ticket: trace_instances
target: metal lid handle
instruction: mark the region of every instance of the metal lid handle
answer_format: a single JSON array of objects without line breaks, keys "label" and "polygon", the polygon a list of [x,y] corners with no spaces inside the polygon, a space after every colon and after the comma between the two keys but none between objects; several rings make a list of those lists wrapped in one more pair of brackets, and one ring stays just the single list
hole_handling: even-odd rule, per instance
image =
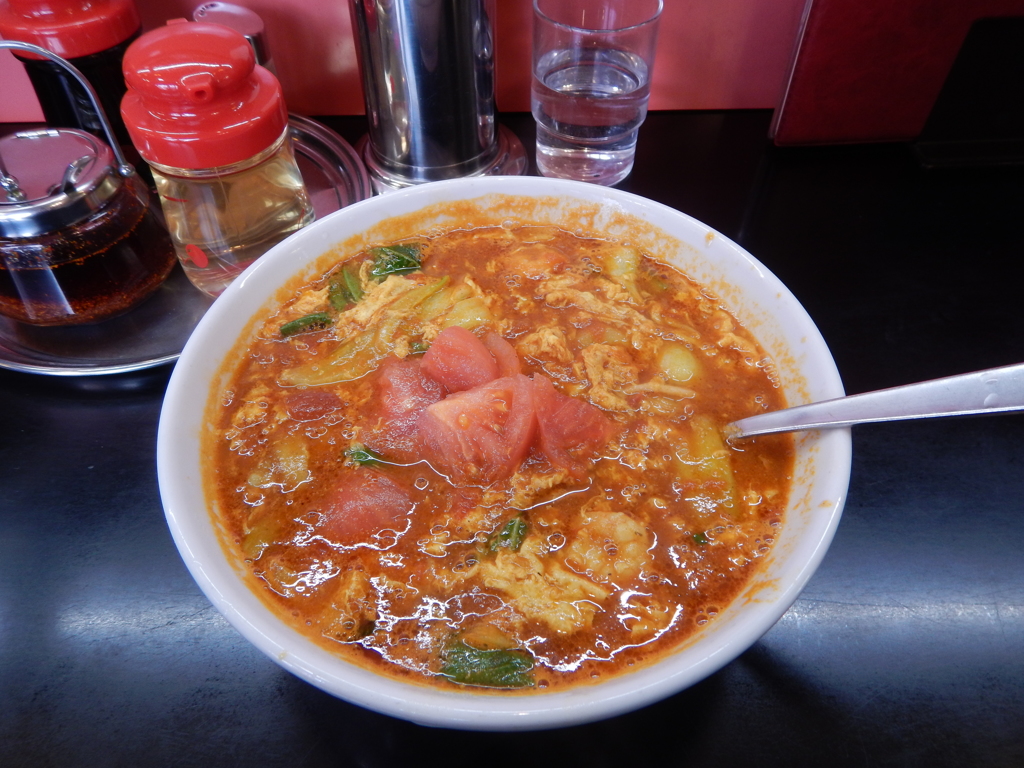
[{"label": "metal lid handle", "polygon": [[25,51],[45,58],[64,68],[85,90],[94,108],[102,126],[108,142],[117,162],[117,171],[121,176],[126,178],[134,174],[134,168],[125,158],[116,139],[109,121],[100,103],[94,88],[80,71],[66,60],[55,54],[39,46],[18,41],[0,40],[0,49],[8,49]]}]

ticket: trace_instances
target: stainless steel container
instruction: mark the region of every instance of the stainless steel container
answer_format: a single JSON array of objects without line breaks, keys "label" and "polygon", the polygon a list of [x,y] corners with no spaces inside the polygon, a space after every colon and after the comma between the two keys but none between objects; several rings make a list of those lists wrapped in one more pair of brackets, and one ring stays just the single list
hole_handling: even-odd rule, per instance
[{"label": "stainless steel container", "polygon": [[517,138],[496,123],[494,96],[493,0],[350,0],[370,132],[361,152],[378,191],[429,181],[476,175],[518,175],[526,172],[525,152]]},{"label": "stainless steel container", "polygon": [[278,75],[269,47],[266,41],[265,25],[261,17],[250,9],[234,4],[216,0],[199,5],[193,12],[192,17],[193,21],[221,24],[236,30],[244,36],[253,49],[257,63],[270,71],[276,76]]}]

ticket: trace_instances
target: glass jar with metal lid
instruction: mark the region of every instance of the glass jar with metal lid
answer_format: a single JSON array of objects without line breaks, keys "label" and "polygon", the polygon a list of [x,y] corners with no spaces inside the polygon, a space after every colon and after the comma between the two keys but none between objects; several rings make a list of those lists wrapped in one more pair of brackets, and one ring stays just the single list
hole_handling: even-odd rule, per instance
[{"label": "glass jar with metal lid", "polygon": [[99,321],[127,310],[152,293],[166,278],[176,261],[169,235],[149,203],[149,193],[136,175],[121,176],[110,148],[92,135],[76,129],[45,129],[16,133],[0,139],[0,156],[2,160],[0,202],[0,313],[33,325],[67,325]]},{"label": "glass jar with metal lid", "polygon": [[78,70],[59,57],[32,44],[0,40],[0,48],[30,51],[61,65],[89,93],[110,144],[85,131],[63,128],[26,131],[0,137],[0,314],[34,325],[68,325],[95,322],[125,312],[156,290],[170,272],[176,260],[169,235],[146,188],[122,154],[94,90]]}]

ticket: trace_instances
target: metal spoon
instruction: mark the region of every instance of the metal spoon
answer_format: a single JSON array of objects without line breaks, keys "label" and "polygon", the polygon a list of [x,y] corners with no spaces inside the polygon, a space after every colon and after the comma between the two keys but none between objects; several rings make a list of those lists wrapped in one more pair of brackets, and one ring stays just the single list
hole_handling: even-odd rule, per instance
[{"label": "metal spoon", "polygon": [[1022,363],[828,400],[761,414],[735,421],[725,426],[724,435],[731,439],[778,432],[844,427],[865,423],[914,419],[1024,411],[1024,363]]}]

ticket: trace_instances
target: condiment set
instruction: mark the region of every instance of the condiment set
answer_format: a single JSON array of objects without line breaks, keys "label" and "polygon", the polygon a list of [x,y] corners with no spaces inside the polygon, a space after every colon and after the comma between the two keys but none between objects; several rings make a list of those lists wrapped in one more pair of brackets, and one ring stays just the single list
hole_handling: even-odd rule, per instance
[{"label": "condiment set", "polygon": [[[177,19],[144,34],[133,0],[0,0],[0,48],[11,49],[25,66],[49,127],[0,138],[0,315],[34,326],[93,324],[131,309],[159,287],[178,259],[191,283],[210,296],[217,296],[255,258],[316,217],[293,148],[295,117],[288,113],[257,13],[217,0],[197,7],[191,20]],[[426,4],[405,0],[350,0],[370,126],[359,155],[377,192],[457,176],[525,173],[526,157],[520,142],[494,119],[493,0]]]}]

